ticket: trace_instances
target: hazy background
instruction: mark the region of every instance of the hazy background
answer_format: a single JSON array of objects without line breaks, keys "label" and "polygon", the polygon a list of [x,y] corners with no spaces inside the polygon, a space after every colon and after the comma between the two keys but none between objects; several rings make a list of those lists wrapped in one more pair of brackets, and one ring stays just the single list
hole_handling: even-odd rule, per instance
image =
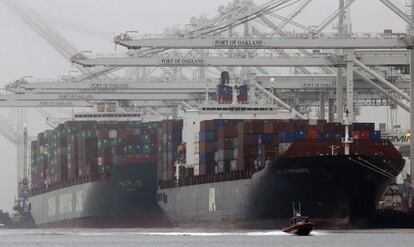
[{"label": "hazy background", "polygon": [[[91,50],[97,53],[102,52],[114,52],[112,38],[115,34],[129,30],[136,30],[142,33],[162,33],[164,29],[176,25],[183,26],[188,23],[191,17],[206,14],[210,17],[216,15],[218,7],[232,1],[225,0],[99,0],[20,0],[23,4],[41,13],[58,20],[99,30],[108,34],[108,39],[96,38],[55,26],[78,50]],[[67,75],[72,68],[71,64],[63,58],[0,1],[0,89],[8,83],[25,76],[32,76],[36,78],[55,78],[60,75]],[[381,32],[385,29],[392,29],[397,32],[404,32],[406,24],[377,0],[358,0],[353,5],[352,10],[353,32]],[[0,135],[0,209],[10,210],[16,191],[16,147]],[[308,26],[317,25],[337,8],[338,0],[314,0],[312,4],[295,20]],[[358,119],[365,121],[387,122],[386,110],[382,108],[369,109],[362,110],[362,116]],[[36,135],[40,131],[46,129],[45,119],[39,114],[30,109],[29,116],[29,131],[31,135]],[[407,114],[399,114],[402,126],[407,126],[408,122]],[[0,115],[7,116],[10,109],[0,109]],[[405,0],[393,1],[404,7]],[[49,112],[59,114],[55,109]],[[257,5],[266,1],[258,0]],[[328,30],[332,30],[332,24]]]}]

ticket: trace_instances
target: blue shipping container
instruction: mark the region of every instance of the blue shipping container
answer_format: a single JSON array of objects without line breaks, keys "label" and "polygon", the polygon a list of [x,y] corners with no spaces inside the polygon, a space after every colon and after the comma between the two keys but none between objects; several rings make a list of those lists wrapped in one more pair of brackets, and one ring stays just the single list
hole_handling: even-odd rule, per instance
[{"label": "blue shipping container", "polygon": [[222,84],[218,84],[220,85],[217,85],[217,96],[232,96],[232,88],[228,86]]},{"label": "blue shipping container", "polygon": [[248,96],[248,89],[249,89],[247,85],[243,85],[239,87],[239,96]]},{"label": "blue shipping container", "polygon": [[321,136],[322,136],[322,140],[331,140],[331,133],[322,133]]},{"label": "blue shipping container", "polygon": [[143,152],[143,145],[136,145],[134,146],[133,147],[133,153],[136,154],[142,154]]},{"label": "blue shipping container", "polygon": [[295,138],[295,133],[293,132],[279,132],[279,141],[283,143],[290,143],[294,142]]},{"label": "blue shipping container", "polygon": [[272,142],[273,138],[271,134],[262,134],[258,135],[258,141],[259,145],[270,145]]},{"label": "blue shipping container", "polygon": [[205,165],[210,163],[214,161],[214,155],[213,153],[209,153],[209,154],[200,155],[199,164],[201,165]]},{"label": "blue shipping container", "polygon": [[342,134],[340,133],[330,133],[330,140],[341,140],[342,136]]},{"label": "blue shipping container", "polygon": [[176,142],[181,142],[182,140],[182,132],[180,131],[174,131],[170,133],[169,137],[169,141]]},{"label": "blue shipping container", "polygon": [[371,140],[373,140],[377,141],[381,140],[381,131],[371,131]]},{"label": "blue shipping container", "polygon": [[357,131],[362,131],[363,129],[363,127],[361,123],[353,123],[352,126],[352,130]]},{"label": "blue shipping container", "polygon": [[215,119],[214,122],[214,127],[217,128],[224,126],[224,120],[222,119]]},{"label": "blue shipping container", "polygon": [[215,133],[213,132],[200,132],[199,135],[200,143],[210,143],[215,141]]},{"label": "blue shipping container", "polygon": [[298,140],[306,140],[307,138],[307,132],[302,130],[303,131],[299,131],[295,133],[295,139]]}]

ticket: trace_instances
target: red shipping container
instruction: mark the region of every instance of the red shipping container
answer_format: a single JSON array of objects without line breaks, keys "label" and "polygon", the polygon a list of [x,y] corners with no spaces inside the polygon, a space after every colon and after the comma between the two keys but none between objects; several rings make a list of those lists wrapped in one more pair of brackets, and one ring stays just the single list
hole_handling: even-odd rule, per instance
[{"label": "red shipping container", "polygon": [[169,120],[168,122],[167,120],[168,132],[170,132],[176,130],[182,130],[183,126],[183,120]]},{"label": "red shipping container", "polygon": [[234,138],[222,138],[218,137],[220,138],[217,141],[217,146],[219,150],[222,149],[231,149],[233,148]]},{"label": "red shipping container", "polygon": [[361,131],[360,134],[360,138],[358,139],[363,140],[369,140],[370,138],[370,131],[364,130],[366,131]]},{"label": "red shipping container", "polygon": [[246,134],[243,136],[239,136],[239,145],[242,146],[257,146],[258,144],[258,138],[256,134]]},{"label": "red shipping container", "polygon": [[200,144],[200,148],[199,150],[200,154],[214,153],[212,152],[214,152],[215,144],[213,143],[200,143],[199,146]]},{"label": "red shipping container", "polygon": [[109,137],[109,130],[107,129],[99,129],[97,133],[97,138],[100,139],[108,139]]},{"label": "red shipping container", "polygon": [[112,147],[112,153],[117,155],[121,155],[125,153],[125,151],[124,146],[121,146],[117,147]]},{"label": "red shipping container", "polygon": [[264,122],[263,120],[259,120],[260,122],[256,122],[258,121],[257,119],[255,122],[251,122],[239,123],[238,126],[238,135],[239,137],[246,134],[252,134],[263,133],[264,131]]},{"label": "red shipping container", "polygon": [[308,130],[307,133],[307,139],[310,140],[317,140],[320,132],[314,129],[310,129],[312,130]]},{"label": "red shipping container", "polygon": [[219,127],[217,131],[218,133],[218,139],[223,138],[234,138],[238,136],[238,131],[237,126],[232,126],[228,127]]},{"label": "red shipping container", "polygon": [[142,143],[142,136],[138,135],[129,135],[125,136],[125,141],[126,145],[137,145]]},{"label": "red shipping container", "polygon": [[200,132],[204,132],[213,131],[214,129],[214,121],[212,120],[204,120],[206,121],[201,121],[200,124]]},{"label": "red shipping container", "polygon": [[107,154],[103,154],[99,156],[98,161],[98,165],[101,166],[107,166],[112,165],[113,161],[113,157],[111,153],[105,153]]},{"label": "red shipping container", "polygon": [[325,125],[321,124],[320,124],[313,126],[309,126],[308,132],[309,131],[314,131],[320,133],[326,132],[325,131]]},{"label": "red shipping container", "polygon": [[264,125],[264,129],[263,133],[267,134],[271,134],[275,132],[276,132],[276,124],[272,122],[265,122]]},{"label": "red shipping container", "polygon": [[61,139],[57,139],[56,143],[58,147],[66,147],[68,144],[68,138],[59,138]]}]

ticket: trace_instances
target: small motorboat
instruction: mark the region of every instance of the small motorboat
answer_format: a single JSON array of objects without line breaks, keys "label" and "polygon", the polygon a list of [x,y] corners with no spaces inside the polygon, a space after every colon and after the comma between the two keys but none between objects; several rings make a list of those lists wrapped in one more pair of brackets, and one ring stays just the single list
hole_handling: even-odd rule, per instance
[{"label": "small motorboat", "polygon": [[314,225],[313,221],[309,218],[311,217],[303,216],[301,214],[301,207],[299,202],[299,210],[296,210],[294,203],[293,204],[293,216],[290,220],[290,226],[283,229],[283,232],[302,236],[306,236],[310,234],[313,229]]}]

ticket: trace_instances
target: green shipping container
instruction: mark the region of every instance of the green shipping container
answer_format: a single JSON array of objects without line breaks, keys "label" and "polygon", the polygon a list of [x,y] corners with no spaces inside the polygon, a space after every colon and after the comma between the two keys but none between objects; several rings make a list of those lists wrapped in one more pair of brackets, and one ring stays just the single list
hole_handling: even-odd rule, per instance
[{"label": "green shipping container", "polygon": [[125,146],[125,140],[122,138],[117,138],[111,141],[112,146],[118,147]]},{"label": "green shipping container", "polygon": [[112,146],[111,140],[107,139],[100,139],[102,140],[98,140],[98,149],[101,150],[106,150],[111,148]]}]

